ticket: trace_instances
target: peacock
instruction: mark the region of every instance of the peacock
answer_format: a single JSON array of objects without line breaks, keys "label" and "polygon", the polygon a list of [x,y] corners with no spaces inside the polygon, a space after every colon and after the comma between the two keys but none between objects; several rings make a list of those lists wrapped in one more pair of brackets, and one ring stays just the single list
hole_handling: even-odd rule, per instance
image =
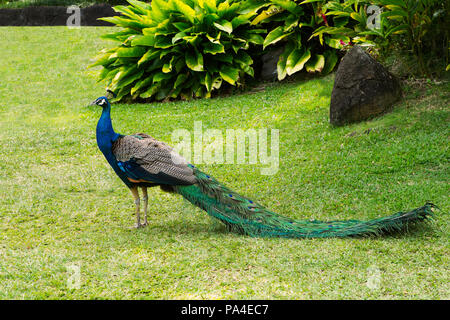
[{"label": "peacock", "polygon": [[[233,191],[211,176],[203,172],[193,165],[189,163],[166,144],[155,139],[147,134],[141,133],[130,135],[122,135],[115,132],[112,125],[111,114],[110,93],[96,99],[92,104],[103,108],[96,130],[97,145],[114,171],[130,190],[134,199],[136,218],[135,228],[139,228],[148,224],[147,214],[148,202],[147,188],[158,186],[164,191],[179,194],[194,205],[204,210],[211,216],[224,223],[229,231],[255,237],[316,238],[362,236],[373,235],[379,235],[404,230],[408,225],[426,220],[433,215],[434,204],[428,202],[423,206],[408,212],[399,212],[392,215],[367,221],[352,220],[338,221],[297,220],[274,213],[263,206]],[[144,219],[141,223],[140,201],[139,187],[142,191]]]}]

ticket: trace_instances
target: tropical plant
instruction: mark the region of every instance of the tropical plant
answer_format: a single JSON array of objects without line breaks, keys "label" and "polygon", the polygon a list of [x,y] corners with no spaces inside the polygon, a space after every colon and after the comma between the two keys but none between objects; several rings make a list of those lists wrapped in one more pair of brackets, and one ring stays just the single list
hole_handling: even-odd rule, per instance
[{"label": "tropical plant", "polygon": [[387,31],[387,35],[400,36],[396,42],[405,49],[412,53],[416,58],[419,68],[421,74],[430,76],[430,67],[429,62],[433,62],[431,58],[432,56],[441,58],[447,55],[448,62],[448,43],[449,39],[448,28],[449,2],[436,0],[376,0],[376,3],[383,6],[384,11],[381,15],[382,19],[389,20]]},{"label": "tropical plant", "polygon": [[359,42],[371,45],[377,44],[385,54],[392,49],[402,49],[415,57],[419,67],[419,72],[423,75],[429,75],[429,64],[433,62],[433,58],[447,57],[448,62],[448,42],[449,38],[447,25],[449,9],[449,3],[436,0],[373,0],[367,1],[349,0],[345,1],[331,0],[324,5],[328,17],[333,20],[340,19],[343,23],[342,27],[328,26],[319,28],[315,31],[314,36],[319,36],[327,34],[338,34],[351,38],[353,42]]},{"label": "tropical plant", "polygon": [[[312,38],[313,32],[322,26],[328,26],[329,22],[324,15],[323,6],[326,1],[310,1],[264,0],[247,0],[243,6],[242,13],[256,12],[258,14],[252,21],[252,25],[262,25],[269,30],[263,42],[263,50],[270,46],[282,45],[284,49],[279,58],[277,65],[278,80],[280,80],[301,70],[305,69],[309,72],[321,72],[325,74],[331,72],[335,66],[338,60],[336,49],[343,49],[349,42],[347,37],[343,37],[338,34],[324,36],[320,34],[317,39]],[[338,19],[334,23],[339,27],[341,23]]]},{"label": "tropical plant", "polygon": [[104,50],[92,66],[103,66],[99,80],[107,80],[109,89],[117,93],[117,99],[128,98],[136,99],[141,98],[158,100],[181,97],[187,99],[193,97],[209,97],[213,91],[220,88],[224,82],[234,85],[242,85],[245,75],[254,76],[253,60],[247,51],[251,45],[261,45],[264,39],[261,35],[266,30],[246,27],[253,14],[239,14],[240,4],[231,0],[153,0],[151,4],[133,0],[128,0],[130,6],[117,6],[113,9],[124,16],[101,18],[123,28],[121,31],[106,35],[102,38],[118,41],[120,45],[108,50]]}]

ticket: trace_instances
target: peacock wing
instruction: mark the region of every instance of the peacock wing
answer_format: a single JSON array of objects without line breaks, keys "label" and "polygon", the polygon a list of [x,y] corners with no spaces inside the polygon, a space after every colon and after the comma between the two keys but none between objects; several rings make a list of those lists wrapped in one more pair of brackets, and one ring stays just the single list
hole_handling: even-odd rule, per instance
[{"label": "peacock wing", "polygon": [[126,174],[130,181],[147,182],[172,185],[189,185],[197,182],[193,169],[187,162],[187,161],[166,144],[151,137],[151,136],[141,133],[133,135],[122,136],[112,143],[112,151],[118,163],[119,168]]}]

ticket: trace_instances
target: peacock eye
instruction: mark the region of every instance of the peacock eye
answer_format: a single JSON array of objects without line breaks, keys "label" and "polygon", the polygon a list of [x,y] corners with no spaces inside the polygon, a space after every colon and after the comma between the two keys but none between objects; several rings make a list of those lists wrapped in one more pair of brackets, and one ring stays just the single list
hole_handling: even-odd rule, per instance
[{"label": "peacock eye", "polygon": [[105,99],[101,99],[98,104],[101,106],[102,106],[106,103]]}]

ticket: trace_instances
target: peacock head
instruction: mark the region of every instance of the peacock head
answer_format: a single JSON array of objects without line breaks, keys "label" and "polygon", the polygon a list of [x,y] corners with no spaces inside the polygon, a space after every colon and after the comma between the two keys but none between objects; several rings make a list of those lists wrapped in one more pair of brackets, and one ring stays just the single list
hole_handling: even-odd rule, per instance
[{"label": "peacock head", "polygon": [[113,98],[117,97],[116,96],[111,90],[107,90],[107,92],[106,96],[103,96],[98,98],[90,104],[92,105],[96,105],[100,106],[104,108],[110,105],[110,103],[108,99]]},{"label": "peacock head", "polygon": [[91,105],[96,105],[100,106],[104,108],[108,106],[109,105],[109,101],[107,97],[105,96],[103,96],[96,99],[96,100],[91,103]]}]

